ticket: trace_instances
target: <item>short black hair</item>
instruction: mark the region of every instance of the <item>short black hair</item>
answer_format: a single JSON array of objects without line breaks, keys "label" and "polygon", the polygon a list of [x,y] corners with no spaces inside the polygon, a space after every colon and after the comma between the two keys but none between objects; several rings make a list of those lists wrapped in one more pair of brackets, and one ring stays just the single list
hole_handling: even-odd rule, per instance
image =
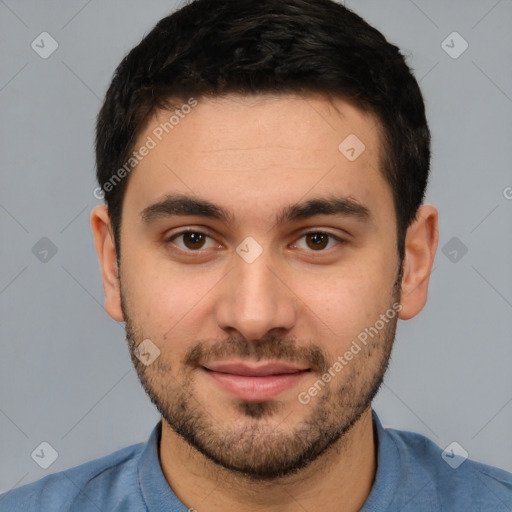
[{"label": "short black hair", "polygon": [[299,94],[315,93],[349,100],[376,117],[380,128],[382,144],[380,170],[392,190],[397,221],[396,230],[399,261],[403,261],[407,228],[415,220],[426,191],[430,162],[430,135],[420,88],[398,47],[388,42],[383,35],[351,10],[331,0],[194,0],[160,21],[125,57],[117,68],[97,119],[96,134],[97,179],[105,199],[112,224],[118,260],[120,256],[120,232],[123,197],[128,177],[126,163],[130,158],[135,142],[153,113],[160,109],[169,109],[180,103],[186,104],[191,98],[216,97],[232,93],[246,95],[266,93]]}]

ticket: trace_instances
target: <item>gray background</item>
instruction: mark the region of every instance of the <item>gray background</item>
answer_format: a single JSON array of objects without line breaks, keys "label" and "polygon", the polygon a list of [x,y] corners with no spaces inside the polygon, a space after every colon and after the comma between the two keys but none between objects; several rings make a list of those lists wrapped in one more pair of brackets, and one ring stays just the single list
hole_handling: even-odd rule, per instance
[{"label": "gray background", "polygon": [[[90,211],[98,202],[94,197],[93,129],[95,117],[113,72],[122,57],[159,19],[177,7],[174,1],[28,1],[0,0],[0,131],[0,221],[2,232],[0,279],[0,493],[147,438],[159,416],[139,384],[126,347],[123,324],[116,324],[103,310],[103,290],[89,222]],[[440,211],[440,242],[431,281],[428,305],[416,318],[399,324],[390,370],[374,406],[385,425],[424,433],[443,448],[455,440],[469,452],[470,457],[512,471],[512,343],[512,188],[512,63],[512,2],[508,0],[451,1],[361,0],[347,3],[406,52],[424,91],[433,138],[432,176],[427,199]],[[57,460],[45,471],[30,456],[43,440],[59,453]],[[58,50],[43,60],[30,45],[45,30],[58,42]],[[455,30],[470,44],[458,58],[452,58],[441,44]],[[461,39],[446,42],[452,53],[462,49]],[[49,253],[45,236],[58,250]]]}]

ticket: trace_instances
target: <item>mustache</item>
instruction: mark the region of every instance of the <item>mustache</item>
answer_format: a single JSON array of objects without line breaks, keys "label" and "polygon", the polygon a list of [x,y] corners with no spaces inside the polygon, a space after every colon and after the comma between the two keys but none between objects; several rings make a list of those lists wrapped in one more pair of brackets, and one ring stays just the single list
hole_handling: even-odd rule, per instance
[{"label": "mustache", "polygon": [[212,343],[203,341],[196,344],[187,351],[182,361],[184,365],[194,368],[207,365],[208,363],[222,359],[235,358],[249,361],[274,360],[305,365],[313,371],[322,374],[327,373],[329,366],[329,359],[326,353],[316,344],[312,344],[305,346],[298,346],[295,340],[283,338],[269,332],[269,335],[257,341],[250,341],[242,337],[232,337]]}]

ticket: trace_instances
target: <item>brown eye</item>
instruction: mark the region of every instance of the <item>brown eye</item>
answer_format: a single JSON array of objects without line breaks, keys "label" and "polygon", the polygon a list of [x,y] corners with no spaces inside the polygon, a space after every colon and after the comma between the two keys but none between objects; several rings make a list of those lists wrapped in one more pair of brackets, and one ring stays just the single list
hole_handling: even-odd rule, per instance
[{"label": "brown eye", "polygon": [[186,247],[190,249],[201,249],[204,244],[205,239],[205,235],[201,233],[190,232],[183,234],[183,240]]},{"label": "brown eye", "polygon": [[309,250],[315,252],[321,252],[325,249],[330,248],[334,245],[340,245],[344,243],[344,241],[338,237],[332,234],[325,232],[318,231],[306,233],[300,237],[300,241],[294,245],[297,247],[303,249]]},{"label": "brown eye", "polygon": [[329,236],[324,233],[311,233],[306,235],[307,244],[309,248],[314,249],[324,249],[327,245],[329,241]]},{"label": "brown eye", "polygon": [[172,243],[181,249],[185,251],[198,251],[205,248],[205,245],[208,239],[210,239],[212,244],[214,242],[211,237],[203,233],[189,230],[191,231],[183,231],[172,236],[166,240],[166,243]]}]

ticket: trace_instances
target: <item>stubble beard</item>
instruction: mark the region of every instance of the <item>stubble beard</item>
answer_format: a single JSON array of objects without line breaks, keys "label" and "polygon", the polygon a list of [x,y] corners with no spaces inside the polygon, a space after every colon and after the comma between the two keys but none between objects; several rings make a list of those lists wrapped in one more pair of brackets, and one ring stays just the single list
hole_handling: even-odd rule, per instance
[{"label": "stubble beard", "polygon": [[[141,327],[133,319],[126,296],[122,291],[122,303],[131,358],[144,389],[168,425],[191,446],[214,463],[249,480],[268,481],[294,474],[307,466],[331,448],[341,446],[346,435],[370,406],[381,385],[388,366],[396,331],[397,317],[392,318],[331,381],[306,405],[302,405],[305,416],[294,428],[284,428],[286,418],[278,415],[286,409],[286,403],[277,399],[259,402],[236,400],[229,403],[235,405],[237,421],[230,424],[222,424],[222,414],[216,418],[206,403],[202,403],[195,394],[194,375],[202,362],[222,357],[235,357],[253,360],[272,359],[291,361],[309,361],[320,379],[333,364],[322,348],[314,344],[300,347],[289,340],[270,334],[257,343],[234,337],[215,343],[198,342],[189,349],[176,373],[163,354],[147,367],[135,356],[135,349],[144,338]],[[398,303],[401,278],[401,271],[393,288],[393,302]],[[172,347],[172,340],[166,339],[165,344]]]}]

